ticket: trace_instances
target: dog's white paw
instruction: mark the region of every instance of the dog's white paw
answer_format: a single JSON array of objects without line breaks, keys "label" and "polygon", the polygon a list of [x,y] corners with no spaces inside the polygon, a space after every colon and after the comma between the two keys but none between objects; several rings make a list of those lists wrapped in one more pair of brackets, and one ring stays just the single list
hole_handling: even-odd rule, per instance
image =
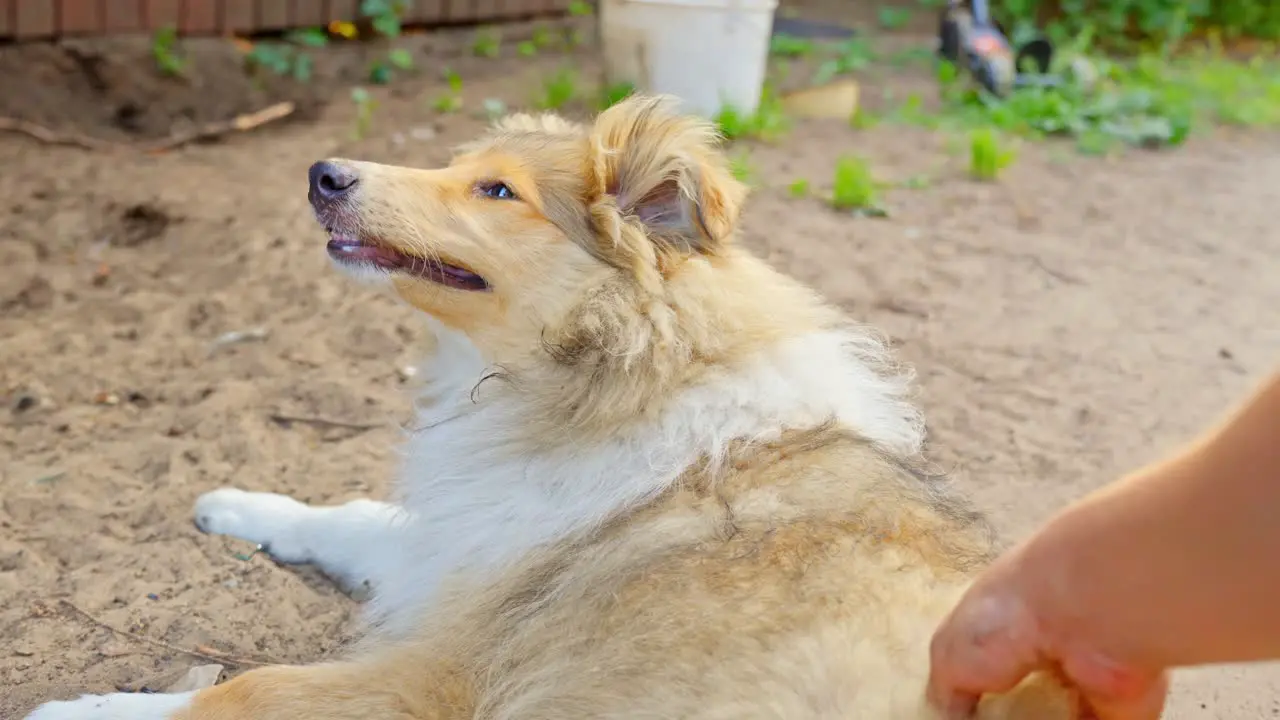
[{"label": "dog's white paw", "polygon": [[196,526],[204,532],[231,536],[261,545],[272,558],[282,563],[301,564],[312,562],[311,551],[307,546],[301,532],[302,520],[310,509],[306,505],[286,496],[272,493],[248,492],[232,488],[223,488],[202,495],[196,501],[194,511]]},{"label": "dog's white paw", "polygon": [[28,715],[25,720],[168,720],[178,711],[188,707],[194,692],[169,694],[145,694],[119,693],[107,695],[85,695],[76,700],[45,703]]}]

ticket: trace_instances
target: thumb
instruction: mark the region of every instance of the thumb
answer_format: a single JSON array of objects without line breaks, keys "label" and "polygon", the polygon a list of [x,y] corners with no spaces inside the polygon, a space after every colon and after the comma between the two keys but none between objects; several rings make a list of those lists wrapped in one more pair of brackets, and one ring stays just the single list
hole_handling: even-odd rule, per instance
[{"label": "thumb", "polygon": [[1168,677],[1166,673],[1142,671],[1124,666],[1099,653],[1087,651],[1067,654],[1062,663],[1063,672],[1078,687],[1096,720],[1158,720],[1162,713],[1168,690]]},{"label": "thumb", "polygon": [[1161,674],[1152,680],[1150,685],[1136,696],[1122,698],[1086,696],[1086,701],[1090,706],[1098,720],[1159,720],[1162,714],[1168,690],[1168,680],[1166,675]]}]

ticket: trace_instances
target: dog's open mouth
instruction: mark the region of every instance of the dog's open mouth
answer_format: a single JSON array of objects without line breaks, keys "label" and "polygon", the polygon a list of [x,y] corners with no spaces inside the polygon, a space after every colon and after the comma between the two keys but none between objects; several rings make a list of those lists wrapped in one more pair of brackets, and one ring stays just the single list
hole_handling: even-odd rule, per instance
[{"label": "dog's open mouth", "polygon": [[442,285],[460,290],[477,291],[487,290],[489,286],[481,276],[463,268],[436,260],[408,254],[382,244],[370,241],[347,232],[326,228],[330,235],[327,247],[328,254],[335,260],[346,264],[371,266],[390,272],[400,272],[429,280]]}]

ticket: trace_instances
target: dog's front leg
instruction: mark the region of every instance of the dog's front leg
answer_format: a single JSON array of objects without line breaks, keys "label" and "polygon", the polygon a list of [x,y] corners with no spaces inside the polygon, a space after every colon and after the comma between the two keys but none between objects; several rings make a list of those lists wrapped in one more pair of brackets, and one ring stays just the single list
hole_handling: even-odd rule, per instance
[{"label": "dog's front leg", "polygon": [[308,666],[273,666],[251,671],[221,685],[187,694],[117,694],[83,697],[72,701],[47,703],[36,709],[26,720],[463,720],[472,716],[474,705],[471,686],[459,675],[435,671],[409,658],[385,658],[377,663],[355,662]]},{"label": "dog's front leg", "polygon": [[203,494],[195,504],[195,523],[204,532],[232,536],[258,544],[276,561],[287,564],[313,564],[348,591],[379,586],[398,566],[395,555],[404,544],[396,540],[397,532],[410,520],[406,512],[398,506],[366,499],[354,500],[339,506],[310,506],[283,495],[225,488]]}]

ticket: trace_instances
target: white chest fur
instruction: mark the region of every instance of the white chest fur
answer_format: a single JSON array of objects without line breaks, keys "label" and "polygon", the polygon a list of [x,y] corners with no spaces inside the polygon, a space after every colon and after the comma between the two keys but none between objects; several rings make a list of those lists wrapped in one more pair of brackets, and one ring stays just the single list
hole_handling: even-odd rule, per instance
[{"label": "white chest fur", "polygon": [[833,418],[893,451],[912,455],[923,440],[918,414],[904,398],[906,379],[881,376],[873,370],[884,351],[876,341],[853,332],[826,332],[802,336],[761,353],[737,367],[727,368],[673,398],[658,421],[638,425],[607,441],[581,446],[569,435],[532,452],[511,442],[525,420],[516,394],[498,394],[494,400],[473,397],[473,389],[489,369],[464,335],[436,326],[439,345],[423,387],[420,413],[409,439],[396,494],[408,515],[385,559],[397,567],[385,574],[371,607],[374,619],[393,635],[409,629],[433,599],[444,577],[459,570],[483,574],[520,558],[531,549],[584,531],[663,492],[694,462],[721,459],[732,441],[743,439],[771,440],[788,427],[809,427]]}]

